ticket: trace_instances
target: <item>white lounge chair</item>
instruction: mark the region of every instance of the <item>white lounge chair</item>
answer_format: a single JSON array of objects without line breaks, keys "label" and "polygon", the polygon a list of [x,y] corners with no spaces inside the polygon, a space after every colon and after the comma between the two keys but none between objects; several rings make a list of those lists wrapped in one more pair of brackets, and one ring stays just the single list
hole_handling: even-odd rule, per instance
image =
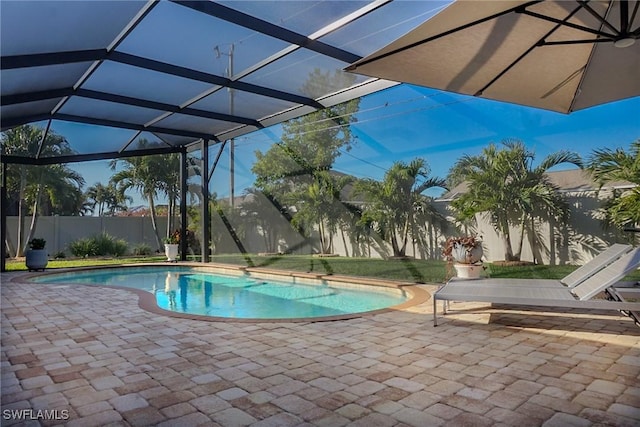
[{"label": "white lounge chair", "polygon": [[[612,287],[610,287],[605,290],[605,297],[611,301],[626,302],[626,298],[631,298],[635,300],[640,300],[640,282],[621,282]],[[621,313],[633,319],[636,324],[640,327],[640,311],[626,310],[622,309]]]},{"label": "white lounge chair", "polygon": [[559,280],[555,279],[526,279],[496,278],[478,279],[473,282],[480,285],[484,283],[496,285],[499,284],[505,286],[520,286],[530,284],[531,280],[535,280],[537,286],[542,287],[552,287],[563,286],[572,288],[581,283],[619,258],[633,249],[632,245],[622,244],[613,244],[595,257],[566,276]]},{"label": "white lounge chair", "polygon": [[588,278],[595,273],[604,268],[608,265],[633,249],[632,245],[622,244],[613,244],[591,260],[560,280],[560,282],[569,287],[574,287]]},{"label": "white lounge chair", "polygon": [[509,305],[558,307],[592,309],[606,309],[633,312],[640,311],[640,302],[615,301],[603,299],[591,299],[596,295],[601,292],[613,287],[624,277],[640,266],[640,248],[635,248],[599,270],[580,283],[570,288],[559,282],[531,279],[494,279],[464,280],[453,278],[433,294],[433,323],[437,327],[437,300],[444,301],[444,314],[446,314],[446,301],[470,301],[496,303]]}]

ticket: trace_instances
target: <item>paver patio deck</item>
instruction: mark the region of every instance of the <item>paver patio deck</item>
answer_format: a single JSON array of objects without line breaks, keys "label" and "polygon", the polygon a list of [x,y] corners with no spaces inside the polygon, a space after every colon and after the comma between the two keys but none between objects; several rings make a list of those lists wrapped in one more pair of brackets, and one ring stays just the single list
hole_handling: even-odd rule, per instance
[{"label": "paver patio deck", "polygon": [[[636,426],[640,424],[640,330],[629,319],[615,313],[545,312],[524,309],[504,311],[486,304],[452,303],[452,310],[435,329],[431,324],[431,301],[409,309],[332,322],[286,323],[209,322],[168,317],[142,310],[132,292],[98,287],[47,285],[7,281],[21,273],[2,273],[2,425],[135,426],[347,426],[582,426],[599,425]],[[28,420],[53,414],[69,420]]]}]

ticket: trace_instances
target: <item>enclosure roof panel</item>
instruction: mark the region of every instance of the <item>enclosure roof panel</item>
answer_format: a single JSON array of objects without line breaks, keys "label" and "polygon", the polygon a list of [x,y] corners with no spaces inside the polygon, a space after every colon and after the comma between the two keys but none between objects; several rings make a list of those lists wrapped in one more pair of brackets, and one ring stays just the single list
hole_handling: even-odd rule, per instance
[{"label": "enclosure roof panel", "polygon": [[[204,139],[217,143],[391,86],[397,83],[342,72],[346,66],[414,28],[439,10],[444,3],[432,1],[392,2],[388,0],[364,1],[202,1],[138,0],[117,2],[93,0],[71,1],[50,0],[46,1],[1,1],[0,6],[1,94],[0,118],[3,131],[19,125],[33,123],[52,130],[69,128],[49,123],[81,123],[83,128],[94,126],[98,132],[110,127],[125,130],[114,134],[106,144],[75,141],[70,145],[78,161],[121,152],[187,148]],[[65,160],[74,158],[66,153]]]}]

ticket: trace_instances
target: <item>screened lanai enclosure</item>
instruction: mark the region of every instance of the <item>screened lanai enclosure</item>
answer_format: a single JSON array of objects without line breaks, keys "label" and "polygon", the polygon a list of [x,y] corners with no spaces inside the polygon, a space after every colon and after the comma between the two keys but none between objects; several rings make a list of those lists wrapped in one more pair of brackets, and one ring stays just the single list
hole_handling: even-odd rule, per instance
[{"label": "screened lanai enclosure", "polygon": [[[81,216],[97,216],[96,210],[59,195],[82,191],[97,182],[127,188],[128,206],[158,204],[169,223],[137,238],[113,221],[108,229],[135,244],[143,240],[155,247],[165,234],[179,233],[182,259],[192,256],[204,262],[218,254],[305,254],[390,257],[440,258],[441,240],[459,227],[470,234],[474,224],[453,224],[447,206],[454,194],[445,191],[459,183],[444,180],[458,157],[477,154],[489,144],[515,138],[531,143],[540,158],[582,139],[585,133],[608,144],[627,145],[640,135],[636,113],[640,104],[636,96],[599,111],[597,107],[571,116],[499,103],[345,71],[348,67],[403,36],[446,8],[449,2],[430,1],[1,1],[0,10],[2,165],[2,239],[22,247],[29,238],[44,232],[43,220],[35,227],[36,216],[75,217],[53,251],[65,251],[62,240],[86,236]],[[143,162],[160,155],[172,161]],[[2,270],[9,248],[2,244]]]},{"label": "screened lanai enclosure", "polygon": [[[299,123],[318,138],[336,146],[327,149],[327,157],[314,164],[305,164],[304,154],[289,153],[288,174],[297,174],[303,179],[319,167],[327,169],[340,146],[347,147],[353,138],[348,128],[359,103],[342,103],[393,86],[397,83],[342,72],[346,66],[415,26],[437,11],[443,4],[430,2],[346,1],[279,2],[247,1],[216,2],[200,1],[80,1],[6,2],[2,2],[2,131],[26,125],[42,130],[39,141],[23,146],[3,142],[2,165],[28,165],[39,166],[174,153],[181,157],[180,193],[194,196],[180,198],[180,230],[188,229],[187,201],[200,208],[200,219],[209,217],[224,192],[229,206],[246,199],[246,179],[251,167],[246,155],[281,139],[283,130],[271,126],[312,113],[313,117]],[[233,215],[223,216],[221,223],[237,251],[245,249]],[[257,195],[252,201],[268,205],[264,208],[288,221],[283,202]],[[262,143],[248,142],[242,137],[260,130]],[[209,235],[209,221],[199,221],[199,236]],[[58,134],[68,142],[61,149],[49,136]],[[225,181],[224,189],[216,188],[217,181]],[[201,251],[206,262],[209,251]],[[289,134],[305,135],[301,130]]]}]

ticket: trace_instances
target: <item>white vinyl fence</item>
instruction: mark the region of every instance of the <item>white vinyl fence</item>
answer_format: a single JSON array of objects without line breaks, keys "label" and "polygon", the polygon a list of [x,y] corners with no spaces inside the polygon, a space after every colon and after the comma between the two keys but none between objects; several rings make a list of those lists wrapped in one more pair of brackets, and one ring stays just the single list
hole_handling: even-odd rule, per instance
[{"label": "white vinyl fence", "polygon": [[[568,224],[543,224],[538,231],[539,244],[533,250],[528,238],[524,239],[521,259],[550,265],[583,264],[612,243],[624,241],[629,236],[611,229],[604,230],[597,210],[601,205],[601,200],[593,190],[566,196],[571,212]],[[56,217],[39,217],[35,236],[47,240],[47,248],[51,257],[64,250],[69,255],[68,244],[75,240],[104,232],[127,241],[130,248],[144,242],[155,250],[156,242],[149,217]],[[212,253],[239,253],[240,249],[226,226],[231,226],[235,230],[243,230],[237,234],[243,249],[250,253],[259,253],[267,251],[264,237],[260,229],[248,224],[236,223],[237,219],[229,219],[230,223],[225,226],[218,216],[212,215]],[[378,258],[391,256],[388,246],[378,238],[365,243],[353,244],[347,233],[339,232],[334,238],[333,253],[342,256],[354,256]],[[427,236],[420,236],[408,245],[407,254],[417,259],[441,259],[440,245],[448,236],[428,226]],[[484,252],[483,261],[504,260],[504,249],[502,241],[486,218],[478,215],[474,229],[483,241]],[[289,226],[280,241],[277,250],[300,254],[309,254],[315,251],[308,241]],[[15,246],[17,231],[17,217],[8,217],[7,231]],[[441,200],[435,203],[436,208],[446,216],[448,212],[449,201]],[[159,217],[158,222],[161,238],[166,232],[166,218]],[[515,251],[519,245],[515,237],[519,235],[519,230],[514,228],[513,246]],[[25,218],[24,227],[28,231],[30,218]],[[451,227],[450,235],[462,235]]]},{"label": "white vinyl fence", "polygon": [[[117,238],[121,238],[128,242],[130,247],[140,243],[147,243],[154,251],[157,245],[150,219],[149,217],[103,217],[81,216],[43,216],[38,218],[34,237],[43,238],[47,241],[46,247],[51,257],[64,250],[69,256],[68,246],[72,241],[96,235],[104,232]],[[15,248],[17,244],[17,235],[18,217],[7,217],[7,234]],[[166,234],[167,217],[157,219],[158,226],[161,238]],[[24,218],[25,235],[27,235],[32,217]]]}]

